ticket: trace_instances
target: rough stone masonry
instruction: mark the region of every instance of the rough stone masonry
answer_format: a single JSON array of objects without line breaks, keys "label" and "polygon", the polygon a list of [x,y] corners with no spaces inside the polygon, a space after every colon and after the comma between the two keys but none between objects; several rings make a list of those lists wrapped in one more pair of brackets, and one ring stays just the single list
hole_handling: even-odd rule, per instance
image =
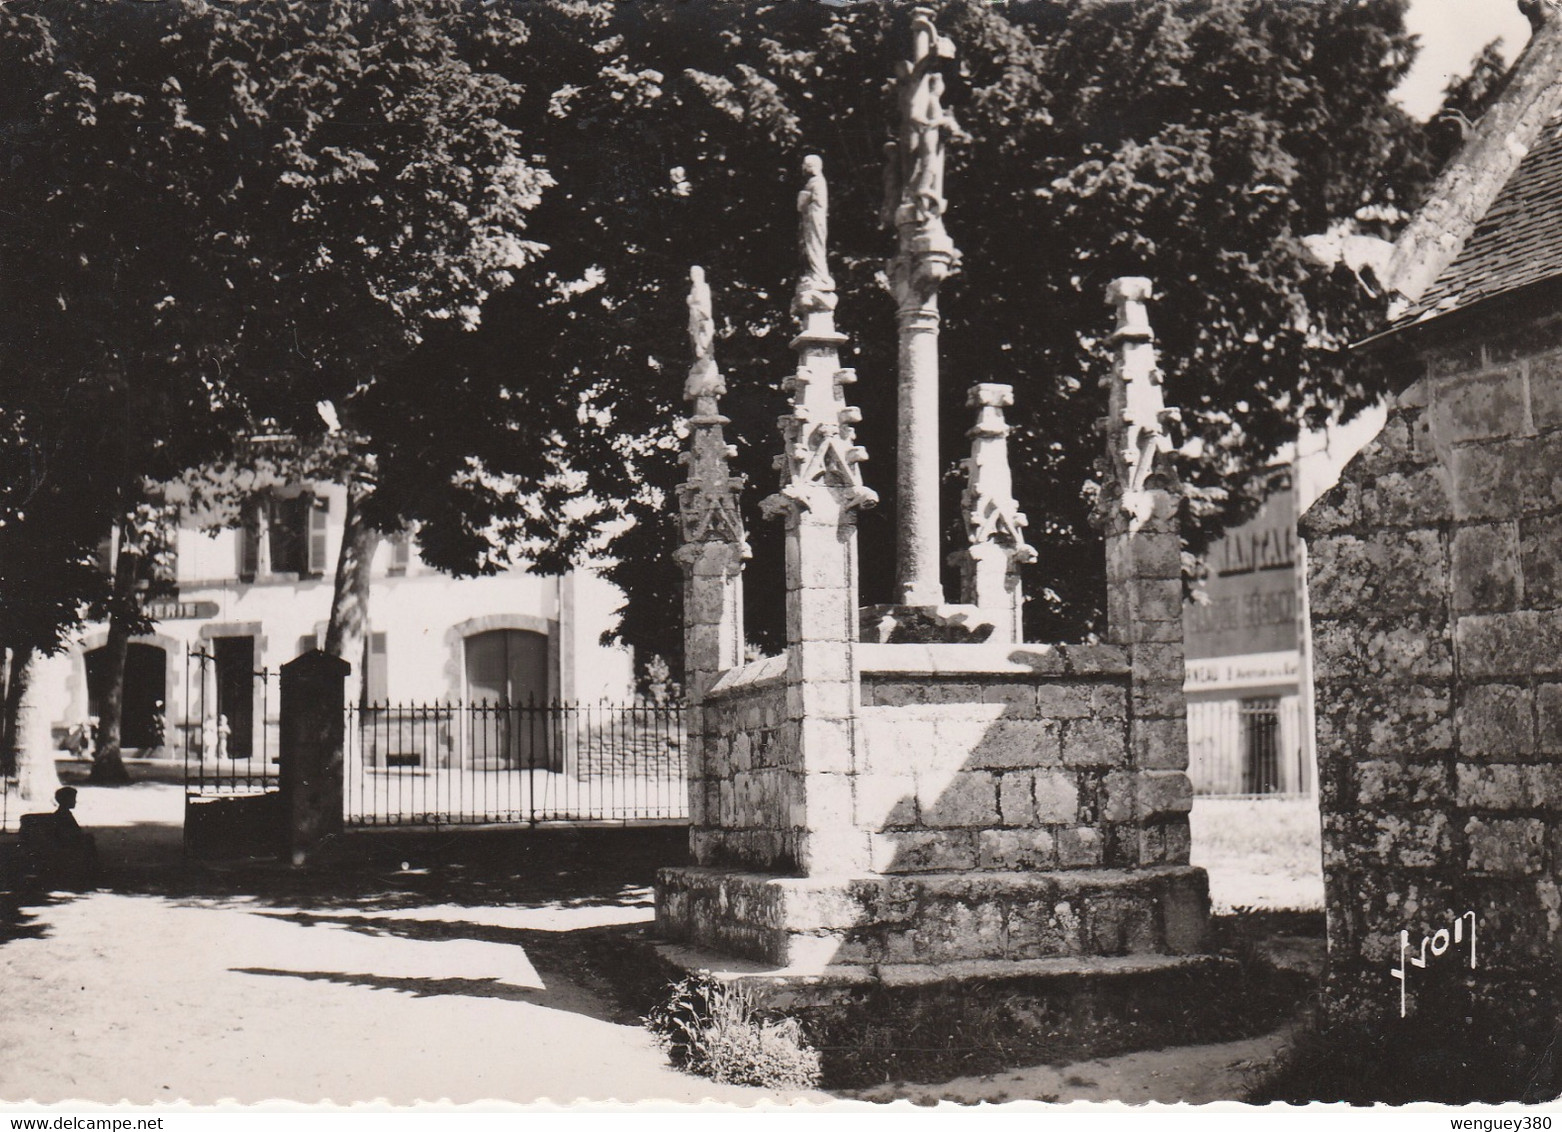
[{"label": "rough stone masonry", "polygon": [[1430,1020],[1445,1019],[1482,1041],[1489,1025],[1552,1028],[1562,964],[1562,577],[1562,321],[1553,305],[1509,301],[1384,342],[1366,363],[1396,366],[1402,387],[1380,435],[1349,464],[1340,483],[1311,508],[1302,525],[1308,539],[1329,942],[1329,1006],[1337,1014],[1417,1041]]}]

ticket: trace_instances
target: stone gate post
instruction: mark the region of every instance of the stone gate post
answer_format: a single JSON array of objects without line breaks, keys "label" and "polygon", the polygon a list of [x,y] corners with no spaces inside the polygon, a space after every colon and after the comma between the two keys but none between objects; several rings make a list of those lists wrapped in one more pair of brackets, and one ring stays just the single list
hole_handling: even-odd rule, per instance
[{"label": "stone gate post", "polygon": [[284,854],[294,865],[303,865],[317,845],[342,831],[344,794],[345,682],[351,665],[320,650],[311,650],[282,666],[280,682],[280,788],[286,831]]}]

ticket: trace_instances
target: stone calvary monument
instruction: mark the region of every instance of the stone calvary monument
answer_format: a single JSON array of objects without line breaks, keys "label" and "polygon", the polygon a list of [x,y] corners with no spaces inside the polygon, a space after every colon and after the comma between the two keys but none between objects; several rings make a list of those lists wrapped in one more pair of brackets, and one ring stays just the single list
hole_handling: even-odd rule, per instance
[{"label": "stone calvary monument", "polygon": [[1092,644],[1022,644],[1019,566],[1035,559],[1011,485],[1004,414],[1013,390],[997,383],[972,386],[966,403],[976,412],[963,506],[968,545],[960,550],[961,603],[946,606],[938,578],[938,288],[959,258],[944,228],[943,146],[957,125],[941,104],[940,65],[955,53],[923,9],[915,13],[912,58],[899,65],[900,139],[887,147],[885,218],[899,238],[888,272],[899,311],[898,605],[859,610],[856,516],[878,500],[861,473],[867,454],[853,439],[860,413],[845,400],[856,375],[840,365],[835,286],[827,262],[828,191],[820,159],[806,157],[799,206],[800,271],[794,296],[796,371],[783,383],[792,400],[780,420],[779,490],[761,502],[763,515],[785,524],[785,651],[744,664],[742,573],[750,552],[718,399],[726,388],[713,354],[711,294],[698,267],[689,298],[694,363],[684,392],[693,407],[680,511],[693,866],[663,870],[657,886],[657,927],[681,963],[801,987],[922,984],[979,979],[1183,971],[1202,965],[1209,911],[1205,873],[1190,866],[1177,487],[1170,465],[1145,279],[1118,279],[1107,292],[1118,316],[1106,422],[1108,475],[1097,505],[1109,576],[1108,640]]}]

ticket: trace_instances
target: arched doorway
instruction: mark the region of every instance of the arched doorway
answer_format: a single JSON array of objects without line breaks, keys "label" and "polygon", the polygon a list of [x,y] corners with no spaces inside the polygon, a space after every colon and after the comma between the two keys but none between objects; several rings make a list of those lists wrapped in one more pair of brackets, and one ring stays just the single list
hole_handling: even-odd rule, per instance
[{"label": "arched doorway", "polygon": [[[128,647],[125,666],[121,726],[121,744],[123,748],[148,749],[162,745],[164,741],[164,715],[166,700],[166,652],[161,646],[132,642]],[[105,648],[97,648],[85,655],[89,715],[100,719],[107,694],[107,654]]]},{"label": "arched doorway", "polygon": [[547,703],[549,642],[546,634],[527,630],[502,628],[476,633],[464,638],[464,649],[467,701],[474,709],[471,760],[473,766],[548,766],[549,726],[545,708]]}]

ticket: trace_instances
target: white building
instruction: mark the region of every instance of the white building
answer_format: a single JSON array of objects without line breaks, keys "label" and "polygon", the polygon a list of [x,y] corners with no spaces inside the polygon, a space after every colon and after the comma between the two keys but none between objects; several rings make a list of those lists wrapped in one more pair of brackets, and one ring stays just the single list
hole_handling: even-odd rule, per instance
[{"label": "white building", "polygon": [[[198,746],[219,715],[225,719],[228,754],[242,759],[258,744],[274,752],[279,666],[324,641],[345,509],[345,490],[335,484],[268,492],[257,500],[244,527],[211,534],[183,525],[175,533],[177,597],[150,603],[156,631],[133,641],[126,663],[122,745],[147,752],[160,745],[170,757],[180,754],[188,740]],[[422,564],[411,539],[383,539],[373,560],[369,636],[361,676],[364,701],[405,705],[627,700],[633,690],[630,652],[599,643],[623,601],[621,592],[589,569],[549,578],[515,568],[493,576],[457,579]],[[101,654],[108,628],[90,625],[68,649],[38,662],[34,688],[58,739],[99,712],[102,694]]]}]

